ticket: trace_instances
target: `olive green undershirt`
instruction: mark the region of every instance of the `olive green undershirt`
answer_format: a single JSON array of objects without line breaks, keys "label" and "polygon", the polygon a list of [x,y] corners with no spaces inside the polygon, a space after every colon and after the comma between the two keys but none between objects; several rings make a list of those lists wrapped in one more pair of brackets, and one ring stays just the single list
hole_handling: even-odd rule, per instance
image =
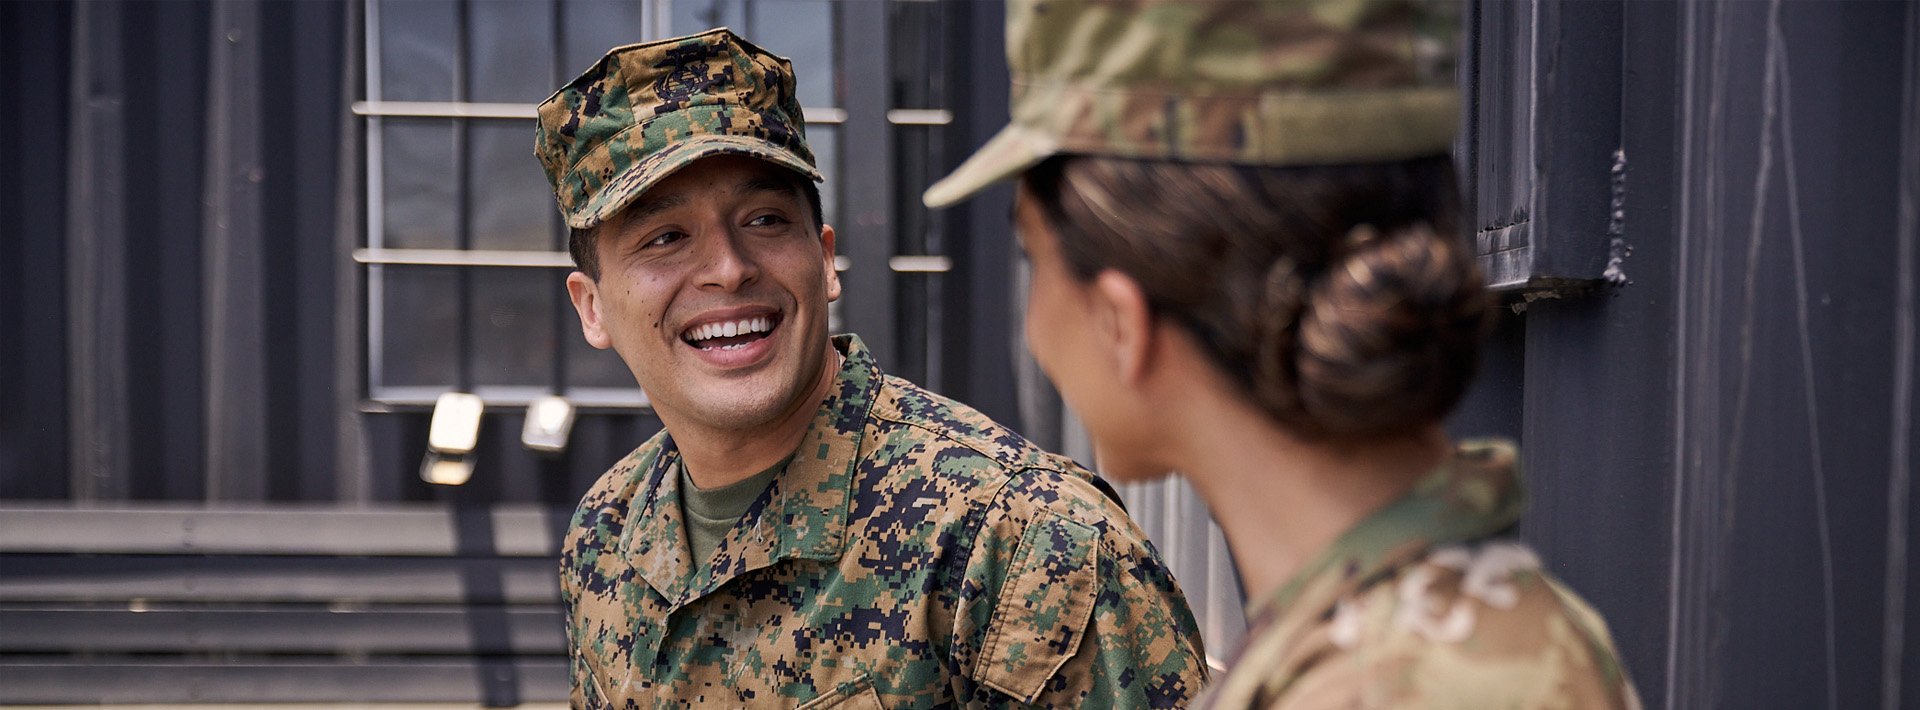
[{"label": "olive green undershirt", "polygon": [[697,567],[708,560],[720,543],[731,531],[746,511],[769,486],[777,473],[787,464],[784,459],[772,467],[741,481],[710,489],[701,489],[694,484],[684,465],[679,466],[679,489],[691,556]]}]

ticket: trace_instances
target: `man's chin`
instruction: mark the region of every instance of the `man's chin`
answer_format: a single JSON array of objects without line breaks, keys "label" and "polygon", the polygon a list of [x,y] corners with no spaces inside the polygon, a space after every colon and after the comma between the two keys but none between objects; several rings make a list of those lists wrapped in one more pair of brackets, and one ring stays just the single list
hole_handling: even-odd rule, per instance
[{"label": "man's chin", "polygon": [[697,403],[690,413],[708,428],[722,430],[749,431],[767,426],[778,421],[794,408],[796,395],[785,397],[770,396],[776,388],[770,385],[757,387],[744,383],[744,387],[733,386],[692,394]]}]

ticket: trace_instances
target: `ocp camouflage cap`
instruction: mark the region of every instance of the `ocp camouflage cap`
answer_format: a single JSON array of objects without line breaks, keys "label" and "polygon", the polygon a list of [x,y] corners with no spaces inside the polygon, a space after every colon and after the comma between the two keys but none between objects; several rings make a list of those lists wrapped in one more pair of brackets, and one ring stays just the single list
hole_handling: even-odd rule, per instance
[{"label": "ocp camouflage cap", "polygon": [[1454,60],[1460,17],[1457,0],[1011,0],[1007,28],[1012,122],[951,174],[928,189],[922,198],[929,207],[946,207],[1059,153],[1273,166],[1387,161],[1443,154],[1451,147],[1459,119]]},{"label": "ocp camouflage cap", "polygon": [[756,157],[794,170],[817,182],[823,180],[804,137],[804,117],[797,101],[792,63],[750,43],[723,27],[699,34],[614,48],[595,65],[539,105],[535,153],[553,186],[560,210],[570,228],[592,228],[621,210],[663,178],[698,159],[722,153]]}]

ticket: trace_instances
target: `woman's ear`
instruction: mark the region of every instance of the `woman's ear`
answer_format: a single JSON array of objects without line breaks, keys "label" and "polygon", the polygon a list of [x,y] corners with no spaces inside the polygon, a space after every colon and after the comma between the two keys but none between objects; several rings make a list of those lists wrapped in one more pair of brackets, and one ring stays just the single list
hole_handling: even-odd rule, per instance
[{"label": "woman's ear", "polygon": [[1143,381],[1151,365],[1157,339],[1160,335],[1143,290],[1134,279],[1116,270],[1108,269],[1096,274],[1090,295],[1099,330],[1112,354],[1122,382],[1132,385]]}]

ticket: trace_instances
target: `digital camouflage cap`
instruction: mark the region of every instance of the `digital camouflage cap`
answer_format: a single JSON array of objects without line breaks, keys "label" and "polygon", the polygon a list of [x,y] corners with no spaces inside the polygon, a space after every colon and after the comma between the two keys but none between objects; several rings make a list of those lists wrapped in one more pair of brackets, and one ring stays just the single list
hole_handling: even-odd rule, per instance
[{"label": "digital camouflage cap", "polygon": [[1460,17],[1456,0],[1012,0],[1008,7],[1007,33],[1011,88],[1011,123],[923,196],[929,207],[949,206],[998,181],[1008,179],[1056,154],[1076,154],[1273,166],[1388,161],[1442,154],[1449,150],[1459,122],[1454,60]]},{"label": "digital camouflage cap", "polygon": [[584,230],[600,224],[671,173],[701,158],[723,153],[756,157],[794,170],[815,181],[823,180],[804,138],[804,117],[797,101],[792,63],[752,44],[723,27],[694,35],[614,48],[588,70],[539,105],[535,152],[554,190],[567,226]]}]

